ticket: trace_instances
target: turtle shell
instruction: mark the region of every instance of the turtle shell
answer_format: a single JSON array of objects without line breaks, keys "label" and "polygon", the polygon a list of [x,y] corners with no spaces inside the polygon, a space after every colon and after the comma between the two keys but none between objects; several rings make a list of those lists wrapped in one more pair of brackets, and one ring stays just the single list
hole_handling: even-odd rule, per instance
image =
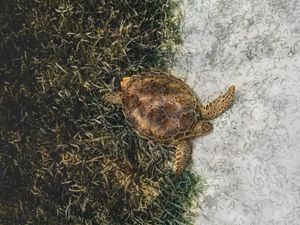
[{"label": "turtle shell", "polygon": [[160,73],[158,74],[151,74],[135,75],[131,77],[125,89],[122,90],[123,94],[123,110],[125,116],[134,129],[140,136],[157,141],[166,142],[183,137],[193,128],[197,120],[197,116],[196,109],[198,102],[197,98],[189,87],[182,81],[170,75]]}]

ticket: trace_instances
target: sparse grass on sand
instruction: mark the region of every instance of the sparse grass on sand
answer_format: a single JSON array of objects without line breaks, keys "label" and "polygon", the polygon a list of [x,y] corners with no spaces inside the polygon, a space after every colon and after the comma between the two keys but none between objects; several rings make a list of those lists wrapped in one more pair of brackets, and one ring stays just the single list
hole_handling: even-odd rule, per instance
[{"label": "sparse grass on sand", "polygon": [[156,69],[163,70],[172,62],[174,48],[180,41],[179,26],[180,16],[176,15],[177,7],[173,1],[163,0],[142,1],[112,0],[97,1],[93,0],[1,0],[0,21],[0,224],[159,224],[188,224],[193,222],[189,210],[202,187],[200,178],[188,171],[176,179],[172,172],[173,152],[167,146],[155,145],[140,138],[132,132],[126,123],[120,109],[103,103],[101,99],[103,93],[116,88],[119,80],[125,75]]}]

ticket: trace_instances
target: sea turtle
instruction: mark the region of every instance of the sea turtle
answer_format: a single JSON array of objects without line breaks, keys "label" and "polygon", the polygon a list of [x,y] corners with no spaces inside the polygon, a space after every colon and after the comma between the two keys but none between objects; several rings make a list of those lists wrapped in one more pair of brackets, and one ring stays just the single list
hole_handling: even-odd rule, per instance
[{"label": "sea turtle", "polygon": [[141,137],[152,140],[155,142],[171,144],[176,148],[176,156],[174,170],[176,175],[181,175],[190,160],[192,149],[190,139],[199,136],[209,133],[213,127],[211,123],[207,121],[216,117],[222,113],[232,104],[235,94],[235,86],[230,86],[226,92],[218,97],[214,100],[204,105],[200,102],[192,90],[181,80],[169,74],[161,73],[146,73],[122,78],[120,85],[120,89],[116,92],[111,92],[104,95],[104,101],[119,105],[122,109],[127,120],[131,125],[134,131]]}]

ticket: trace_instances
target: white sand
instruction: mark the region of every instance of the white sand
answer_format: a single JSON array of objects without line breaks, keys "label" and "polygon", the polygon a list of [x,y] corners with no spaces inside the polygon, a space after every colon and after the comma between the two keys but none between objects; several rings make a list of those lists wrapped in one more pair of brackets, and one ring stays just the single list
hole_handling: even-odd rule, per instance
[{"label": "white sand", "polygon": [[300,0],[267,0],[231,0],[227,1],[205,0],[185,0],[182,6],[185,16],[183,31],[185,35],[183,55],[178,56],[178,63],[175,69],[178,74],[187,78],[187,82],[204,101],[210,99],[224,91],[229,84],[235,84],[238,90],[236,100],[232,108],[224,114],[213,121],[215,128],[213,134],[194,140],[193,169],[207,180],[207,189],[204,199],[203,207],[196,224],[207,225],[259,225],[300,225],[300,219],[300,52]]}]

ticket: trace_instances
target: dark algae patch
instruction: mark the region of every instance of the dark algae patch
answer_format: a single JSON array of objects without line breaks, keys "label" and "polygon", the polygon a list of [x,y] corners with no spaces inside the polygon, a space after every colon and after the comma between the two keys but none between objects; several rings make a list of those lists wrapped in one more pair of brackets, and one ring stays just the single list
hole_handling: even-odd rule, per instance
[{"label": "dark algae patch", "polygon": [[198,193],[202,190],[201,181],[196,175],[188,171],[178,178],[173,175],[172,168],[174,154],[169,147],[154,144],[138,137],[127,124],[119,108],[104,103],[101,99],[104,93],[117,88],[120,79],[126,75],[153,70],[162,70],[170,65],[176,44],[180,43],[178,8],[174,2],[165,0],[139,1],[116,0],[110,1],[76,0],[72,1],[62,0],[0,0],[0,17],[0,224],[168,224],[189,224],[193,221],[189,211]]}]

